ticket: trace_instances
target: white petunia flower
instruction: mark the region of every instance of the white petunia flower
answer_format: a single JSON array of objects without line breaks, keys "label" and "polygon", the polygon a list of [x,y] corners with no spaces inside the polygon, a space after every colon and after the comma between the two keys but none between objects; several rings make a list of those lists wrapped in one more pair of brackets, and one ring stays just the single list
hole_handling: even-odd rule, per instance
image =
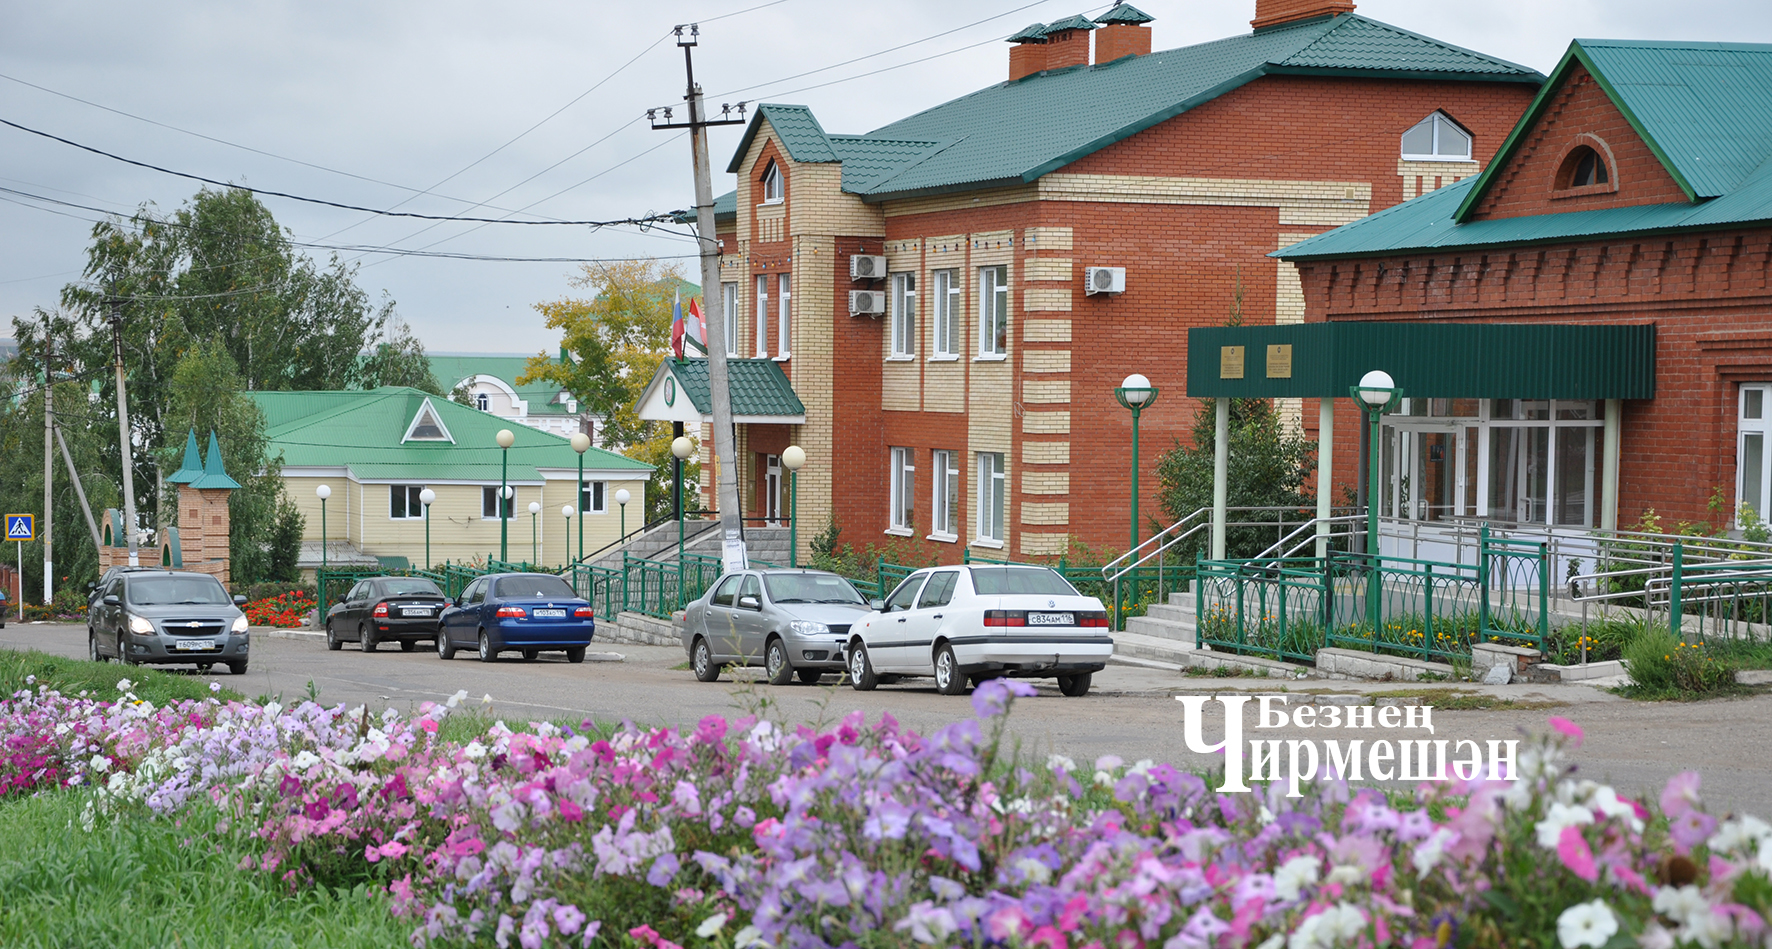
[{"label": "white petunia flower", "polygon": [[717,913],[702,922],[695,931],[697,936],[704,938],[711,938],[723,929],[728,918],[725,913]]},{"label": "white petunia flower", "polygon": [[1581,946],[1596,949],[1603,946],[1618,932],[1619,926],[1616,917],[1604,901],[1597,899],[1587,903],[1576,904],[1566,909],[1558,918],[1558,938],[1563,949],[1576,949]]},{"label": "white petunia flower", "polygon": [[1418,875],[1425,875],[1438,865],[1444,854],[1444,847],[1456,839],[1458,834],[1443,827],[1437,829],[1415,849],[1412,860]]},{"label": "white petunia flower", "polygon": [[738,931],[734,938],[734,949],[751,949],[751,947],[762,947],[770,945],[761,937],[761,930],[753,925],[747,925]]},{"label": "white petunia flower", "polygon": [[1076,770],[1076,763],[1069,757],[1057,754],[1049,754],[1047,761],[1047,766],[1048,770],[1059,769],[1069,772]]},{"label": "white petunia flower", "polygon": [[1299,900],[1303,887],[1314,884],[1318,881],[1322,861],[1314,856],[1298,856],[1288,861],[1274,872],[1273,879],[1276,896],[1285,901],[1294,901]]},{"label": "white petunia flower", "polygon": [[1570,806],[1553,802],[1548,809],[1546,818],[1536,824],[1537,842],[1542,848],[1553,849],[1557,847],[1563,829],[1568,826],[1589,825],[1594,822],[1592,811],[1585,807]]},{"label": "white petunia flower", "polygon": [[1360,910],[1347,903],[1343,902],[1303,921],[1287,942],[1288,949],[1329,949],[1362,935],[1366,929],[1366,920]]}]

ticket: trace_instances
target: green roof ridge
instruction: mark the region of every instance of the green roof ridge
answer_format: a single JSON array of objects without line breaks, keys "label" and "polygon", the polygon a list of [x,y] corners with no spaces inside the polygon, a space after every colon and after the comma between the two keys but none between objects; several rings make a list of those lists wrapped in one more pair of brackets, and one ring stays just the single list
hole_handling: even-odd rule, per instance
[{"label": "green roof ridge", "polygon": [[1045,24],[1036,21],[1008,37],[1006,41],[1015,43],[1026,42],[1037,42],[1043,40]]},{"label": "green roof ridge", "polygon": [[1154,21],[1154,18],[1128,3],[1120,2],[1104,14],[1095,18],[1094,22],[1098,24],[1114,24],[1136,25]]},{"label": "green roof ridge", "polygon": [[166,478],[169,483],[183,484],[195,481],[203,475],[203,464],[195,434],[194,428],[187,431],[187,441],[181,466],[176,472]]},{"label": "green roof ridge", "polygon": [[1097,25],[1081,13],[1049,24],[1044,29],[1042,35],[1050,35],[1056,32],[1073,29],[1090,30],[1098,29]]}]

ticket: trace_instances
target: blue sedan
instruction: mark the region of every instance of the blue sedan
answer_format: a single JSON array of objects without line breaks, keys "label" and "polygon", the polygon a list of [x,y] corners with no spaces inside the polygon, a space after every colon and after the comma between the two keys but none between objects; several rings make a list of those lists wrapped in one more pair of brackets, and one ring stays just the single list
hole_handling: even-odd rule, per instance
[{"label": "blue sedan", "polygon": [[474,580],[439,617],[438,653],[441,659],[453,659],[457,648],[477,647],[481,662],[494,662],[501,651],[516,650],[527,660],[534,660],[542,650],[564,650],[568,662],[581,663],[595,632],[593,607],[558,576],[536,573],[491,574]]}]

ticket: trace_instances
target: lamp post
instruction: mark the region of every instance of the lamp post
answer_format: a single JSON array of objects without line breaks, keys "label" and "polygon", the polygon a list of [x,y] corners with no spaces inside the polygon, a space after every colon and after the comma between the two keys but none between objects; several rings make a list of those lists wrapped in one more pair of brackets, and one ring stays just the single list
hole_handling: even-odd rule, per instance
[{"label": "lamp post", "polygon": [[781,464],[790,471],[790,567],[797,567],[797,472],[805,464],[806,458],[804,450],[796,445],[790,445],[780,454]]},{"label": "lamp post", "polygon": [[532,517],[532,553],[531,564],[539,564],[538,516],[543,507],[539,502],[533,501],[527,506]]},{"label": "lamp post", "polygon": [[561,509],[561,513],[566,522],[566,530],[565,541],[567,560],[571,562],[571,535],[572,519],[575,513],[575,508],[571,505],[564,505]]},{"label": "lamp post", "polygon": [[[571,446],[578,455],[578,484],[576,500],[581,506],[585,506],[584,467],[584,454],[590,446],[591,440],[584,432],[574,433],[570,441]],[[581,517],[578,527],[578,559],[582,561],[584,554],[584,525]],[[567,546],[568,552],[568,560],[571,560],[570,533]]]},{"label": "lamp post", "polygon": [[322,562],[320,570],[317,574],[317,592],[320,600],[317,605],[318,615],[323,621],[327,605],[325,594],[325,579],[324,575],[327,568],[327,545],[326,502],[332,492],[327,484],[321,484],[316,489],[316,495],[320,501],[322,520],[322,541],[321,548]]},{"label": "lamp post", "polygon": [[508,483],[508,450],[514,442],[514,433],[508,429],[501,429],[496,435],[495,440],[501,450],[501,489],[499,495],[498,513],[500,521],[500,561],[508,561],[508,529],[509,511],[507,504],[510,494]]},{"label": "lamp post", "polygon": [[424,514],[425,548],[426,570],[431,569],[432,564],[430,552],[429,521],[429,511],[436,498],[435,492],[427,487],[421,491],[420,498]]},{"label": "lamp post", "polygon": [[1132,413],[1131,515],[1130,550],[1136,549],[1139,543],[1138,505],[1139,501],[1139,421],[1142,410],[1155,402],[1159,392],[1145,375],[1134,373],[1124,379],[1121,386],[1115,389],[1115,399]]},{"label": "lamp post", "polygon": [[[684,584],[684,556],[685,524],[682,505],[682,480],[680,476],[676,481],[676,507],[679,525],[679,536],[677,566],[678,574],[677,597],[679,609],[683,604]],[[679,436],[672,441],[671,449],[673,456],[680,462],[686,460],[694,454],[695,448],[693,441],[686,436]]]},{"label": "lamp post", "polygon": [[616,490],[614,498],[618,505],[620,516],[620,533],[618,537],[618,542],[625,540],[625,507],[631,498],[631,494],[626,488]]},{"label": "lamp post", "polygon": [[1373,370],[1363,375],[1358,385],[1350,388],[1350,393],[1366,411],[1369,424],[1369,469],[1367,507],[1368,613],[1374,637],[1379,635],[1380,619],[1381,578],[1379,573],[1378,516],[1380,494],[1382,449],[1381,440],[1381,421],[1384,413],[1395,406],[1402,393],[1389,375],[1381,370]]}]

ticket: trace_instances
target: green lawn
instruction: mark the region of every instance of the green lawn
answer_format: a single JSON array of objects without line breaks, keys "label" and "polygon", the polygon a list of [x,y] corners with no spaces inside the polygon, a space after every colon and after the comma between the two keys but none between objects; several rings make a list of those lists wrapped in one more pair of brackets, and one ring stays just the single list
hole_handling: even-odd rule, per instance
[{"label": "green lawn", "polygon": [[28,687],[27,677],[35,676],[36,685],[47,685],[71,696],[87,691],[98,699],[112,701],[121,697],[115,684],[126,678],[136,685],[133,690],[139,698],[159,704],[174,700],[207,698],[213,694],[225,700],[239,700],[245,697],[225,686],[216,694],[209,689],[210,679],[186,668],[172,671],[143,666],[127,666],[117,663],[96,663],[83,659],[70,659],[36,651],[0,650],[0,695],[8,695]]},{"label": "green lawn", "polygon": [[227,835],[215,833],[214,812],[199,806],[182,823],[142,817],[102,823],[90,834],[79,829],[84,793],[50,792],[0,804],[0,947],[84,947],[377,947],[405,946],[414,923],[391,917],[386,899],[360,886],[354,891],[290,891],[273,876],[238,869],[242,858],[253,854]]}]

